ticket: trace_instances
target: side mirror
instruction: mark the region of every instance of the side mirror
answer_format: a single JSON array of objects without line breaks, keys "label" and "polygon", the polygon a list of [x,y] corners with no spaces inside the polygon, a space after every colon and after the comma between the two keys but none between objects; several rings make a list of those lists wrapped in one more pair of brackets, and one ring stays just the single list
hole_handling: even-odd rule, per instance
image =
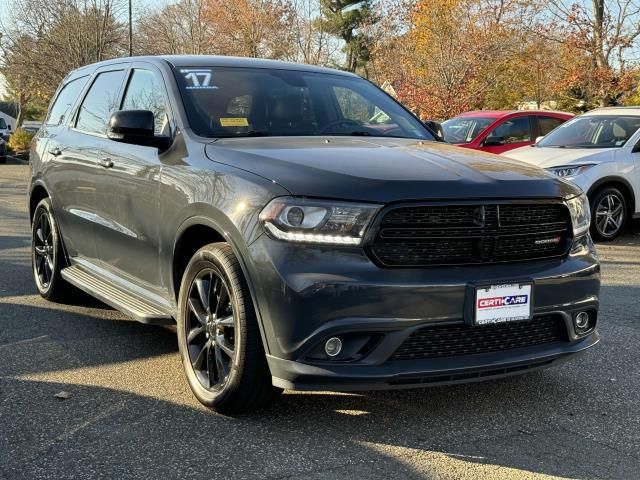
[{"label": "side mirror", "polygon": [[506,144],[504,137],[490,136],[484,140],[483,145],[484,146],[501,146]]},{"label": "side mirror", "polygon": [[109,121],[107,133],[107,137],[114,141],[131,144],[154,147],[165,151],[170,145],[171,139],[165,136],[158,136],[154,135],[154,116],[151,111],[143,110],[121,110],[113,113]]}]

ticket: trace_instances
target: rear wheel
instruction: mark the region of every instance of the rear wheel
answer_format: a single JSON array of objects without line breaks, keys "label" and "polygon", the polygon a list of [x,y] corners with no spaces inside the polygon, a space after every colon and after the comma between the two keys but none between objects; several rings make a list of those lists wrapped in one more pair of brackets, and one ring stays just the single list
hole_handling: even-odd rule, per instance
[{"label": "rear wheel", "polygon": [[591,199],[592,217],[591,233],[593,238],[600,241],[609,241],[619,237],[628,221],[628,209],[624,195],[617,189],[613,187],[605,187],[594,194]]},{"label": "rear wheel", "polygon": [[37,289],[42,297],[54,301],[60,301],[69,297],[75,289],[62,278],[60,272],[66,266],[60,237],[49,198],[45,198],[38,203],[35,209],[32,221],[32,268]]},{"label": "rear wheel", "polygon": [[256,408],[268,403],[279,391],[273,387],[255,315],[246,283],[238,262],[229,245],[224,243],[213,243],[202,248],[193,256],[184,273],[179,295],[178,340],[181,359],[189,384],[195,396],[201,403],[222,413],[236,413]]}]

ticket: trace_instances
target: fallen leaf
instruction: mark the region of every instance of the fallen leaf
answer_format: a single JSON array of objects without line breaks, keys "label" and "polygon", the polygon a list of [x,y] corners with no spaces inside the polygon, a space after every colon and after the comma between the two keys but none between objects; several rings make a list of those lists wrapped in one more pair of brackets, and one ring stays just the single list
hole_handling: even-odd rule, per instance
[{"label": "fallen leaf", "polygon": [[71,396],[69,392],[65,391],[62,391],[55,394],[54,397],[61,400],[65,400],[69,398]]}]

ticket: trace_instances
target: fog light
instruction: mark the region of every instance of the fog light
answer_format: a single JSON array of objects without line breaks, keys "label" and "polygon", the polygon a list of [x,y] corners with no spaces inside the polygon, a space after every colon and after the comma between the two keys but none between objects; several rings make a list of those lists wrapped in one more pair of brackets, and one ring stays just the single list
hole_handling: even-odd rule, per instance
[{"label": "fog light", "polygon": [[324,350],[327,356],[332,357],[339,355],[342,349],[342,341],[337,337],[332,337],[326,341],[324,346]]},{"label": "fog light", "polygon": [[589,317],[588,313],[584,312],[581,312],[576,315],[575,321],[576,327],[580,330],[584,330],[588,328],[589,326]]}]

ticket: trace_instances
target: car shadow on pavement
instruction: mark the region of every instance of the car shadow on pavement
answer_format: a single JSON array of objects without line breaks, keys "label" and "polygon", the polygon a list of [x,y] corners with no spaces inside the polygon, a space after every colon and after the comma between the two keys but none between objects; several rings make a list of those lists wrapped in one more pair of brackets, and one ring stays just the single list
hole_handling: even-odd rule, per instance
[{"label": "car shadow on pavement", "polygon": [[[300,479],[359,478],[479,478],[522,478],[531,472],[571,478],[631,478],[629,458],[612,449],[553,428],[537,429],[526,426],[526,416],[535,401],[524,382],[508,381],[515,393],[504,399],[491,397],[496,383],[480,388],[451,387],[409,392],[377,393],[364,395],[288,394],[268,410],[234,418],[216,415],[187,398],[163,399],[94,386],[0,378],[0,403],[5,411],[0,425],[5,433],[0,439],[0,472],[11,478],[296,478]],[[601,457],[601,468],[585,470],[582,455]],[[59,400],[53,396],[59,391],[69,391],[69,399]],[[513,415],[522,416],[521,427],[515,428]],[[580,443],[581,456],[575,456],[575,443]],[[554,382],[543,374],[536,381]]]},{"label": "car shadow on pavement", "polygon": [[[29,375],[73,368],[89,368],[101,365],[115,364],[177,352],[176,330],[171,327],[157,327],[136,322],[113,310],[105,311],[99,308],[78,306],[69,311],[69,307],[53,304],[47,308],[26,304],[0,302],[0,375],[5,376]],[[23,361],[26,356],[32,361]]]}]

